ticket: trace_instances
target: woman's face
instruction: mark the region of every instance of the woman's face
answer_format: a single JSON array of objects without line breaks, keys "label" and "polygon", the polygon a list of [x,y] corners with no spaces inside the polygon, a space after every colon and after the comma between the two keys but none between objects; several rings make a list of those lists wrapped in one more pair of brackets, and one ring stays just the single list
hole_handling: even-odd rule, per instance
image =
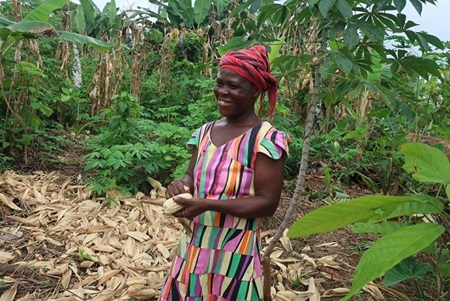
[{"label": "woman's face", "polygon": [[217,100],[220,114],[225,117],[237,117],[254,111],[254,105],[257,98],[260,93],[258,88],[245,78],[228,69],[220,69],[217,78],[217,82],[214,88],[214,93]]}]

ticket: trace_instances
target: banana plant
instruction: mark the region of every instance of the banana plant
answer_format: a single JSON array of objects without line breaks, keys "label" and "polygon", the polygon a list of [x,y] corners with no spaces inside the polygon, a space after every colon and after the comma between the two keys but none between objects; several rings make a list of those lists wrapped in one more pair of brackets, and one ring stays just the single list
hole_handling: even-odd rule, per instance
[{"label": "banana plant", "polygon": [[117,34],[122,26],[122,19],[117,14],[117,8],[116,1],[112,0],[105,5],[102,12],[92,0],[80,0],[80,5],[76,8],[74,19],[76,27],[76,31],[81,34],[85,33],[88,36],[99,39],[106,35],[109,40],[117,36]]},{"label": "banana plant", "polygon": [[[189,0],[149,0],[149,2],[158,6],[158,12],[154,12],[148,9],[141,8],[143,11],[135,11],[136,15],[146,14],[152,17],[156,18],[160,21],[169,23],[172,27],[178,27],[183,26],[189,29],[199,29],[215,21],[211,19],[219,20],[223,17],[227,7],[231,1],[229,0],[197,0],[193,1]],[[213,13],[217,15],[213,18],[207,18]]]},{"label": "banana plant", "polygon": [[101,50],[107,50],[111,48],[110,44],[84,35],[63,31],[58,32],[54,26],[48,23],[50,14],[55,10],[60,9],[68,2],[65,0],[50,0],[40,5],[33,10],[19,22],[12,21],[0,14],[0,55],[3,56],[20,41],[26,39],[46,38],[64,40],[76,43],[89,45]]},{"label": "banana plant", "polygon": [[[11,86],[12,81],[10,76],[6,76],[5,67],[8,61],[4,59],[6,54],[17,47],[21,41],[37,39],[62,40],[85,45],[90,45],[101,50],[107,50],[112,47],[110,44],[87,36],[70,32],[56,30],[54,26],[49,23],[50,14],[54,11],[62,8],[69,2],[66,0],[48,0],[35,8],[19,22],[15,22],[0,14],[0,94],[7,107],[9,112],[14,116],[14,120],[21,124],[21,129],[37,129],[41,123],[38,115],[34,110],[38,110],[43,114],[47,116],[51,115],[52,109],[41,102],[27,103],[23,106],[23,113],[11,102],[11,94],[8,95],[7,91]],[[3,133],[3,145],[8,145],[10,141],[6,139],[4,131]],[[25,149],[31,138],[22,139]],[[39,72],[38,68],[31,64],[29,69],[34,71]],[[32,137],[31,133],[23,136],[26,137]]]}]

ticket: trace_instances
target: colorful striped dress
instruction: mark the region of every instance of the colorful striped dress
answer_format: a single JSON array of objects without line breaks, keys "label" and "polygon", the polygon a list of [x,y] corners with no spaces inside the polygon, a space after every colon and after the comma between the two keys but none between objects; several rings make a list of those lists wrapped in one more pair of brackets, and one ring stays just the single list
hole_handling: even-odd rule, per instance
[{"label": "colorful striped dress", "polygon": [[[260,232],[261,218],[247,219],[208,210],[191,221],[192,235],[182,234],[178,249],[160,296],[160,301],[171,300],[200,301],[221,300],[262,300],[263,285],[260,255]],[[198,155],[194,173],[195,196],[222,201],[254,195],[254,167],[258,151],[277,161],[285,152],[287,155],[289,137],[283,132],[276,130],[269,122],[264,122],[217,148],[210,139],[210,131],[214,123],[207,123],[195,132],[188,142],[188,147],[198,146]]]}]

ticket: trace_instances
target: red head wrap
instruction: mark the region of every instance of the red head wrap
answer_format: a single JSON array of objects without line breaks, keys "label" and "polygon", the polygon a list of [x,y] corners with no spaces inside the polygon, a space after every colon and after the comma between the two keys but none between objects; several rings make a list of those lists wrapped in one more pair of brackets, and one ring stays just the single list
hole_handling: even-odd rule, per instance
[{"label": "red head wrap", "polygon": [[278,95],[277,91],[278,87],[276,80],[270,73],[270,66],[266,49],[262,46],[259,45],[246,49],[229,52],[222,57],[219,64],[220,68],[225,68],[231,70],[250,81],[252,83],[262,92],[261,97],[261,106],[265,92],[268,92],[268,96],[270,108],[268,113],[271,117],[274,112]]}]

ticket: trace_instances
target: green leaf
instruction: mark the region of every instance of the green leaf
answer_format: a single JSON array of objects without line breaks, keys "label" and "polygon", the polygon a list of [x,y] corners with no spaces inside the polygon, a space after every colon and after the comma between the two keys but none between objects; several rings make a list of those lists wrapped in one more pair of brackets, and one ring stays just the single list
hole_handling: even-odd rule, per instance
[{"label": "green leaf", "polygon": [[419,279],[423,279],[426,274],[430,269],[431,265],[428,263],[419,263],[417,264],[414,258],[410,256],[406,258],[392,268],[386,272],[383,282],[384,286],[392,286],[409,279],[415,278]]},{"label": "green leaf", "polygon": [[439,183],[446,185],[450,184],[450,162],[444,153],[438,149],[427,145],[423,143],[406,143],[401,146],[401,151],[405,156],[405,163],[403,167],[407,173],[411,173],[414,179],[420,182]]},{"label": "green leaf", "polygon": [[421,4],[420,0],[410,0],[411,3],[415,9],[418,13],[420,16],[422,12],[422,6],[423,8],[422,2]]},{"label": "green leaf", "polygon": [[198,24],[201,24],[209,14],[212,2],[211,0],[195,0],[194,5],[195,22]]},{"label": "green leaf", "polygon": [[109,4],[108,19],[109,23],[109,27],[112,28],[113,28],[114,25],[116,20],[117,14],[117,9],[116,2],[115,0],[111,0]]},{"label": "green leaf", "polygon": [[346,1],[348,0],[337,0],[336,5],[337,8],[342,15],[346,20],[350,18],[352,15],[352,9],[351,5]]},{"label": "green leaf", "polygon": [[435,240],[445,231],[444,227],[433,223],[427,224],[424,223],[405,227],[379,239],[363,254],[356,268],[353,278],[354,280],[350,292],[341,300],[345,301],[350,299],[353,295],[360,291],[368,282],[380,277],[388,270],[405,258],[422,250]]},{"label": "green leaf", "polygon": [[353,62],[345,56],[340,54],[340,55],[337,56],[335,61],[339,69],[343,71],[345,73],[349,72],[352,68],[353,64]]},{"label": "green leaf", "polygon": [[9,29],[11,32],[11,34],[18,33],[24,33],[37,36],[54,36],[58,34],[56,30],[53,26],[49,24],[44,22],[34,21],[21,21],[21,22],[13,24],[3,29]]},{"label": "green leaf", "polygon": [[443,203],[438,199],[425,194],[420,195],[416,195],[410,196],[416,200],[416,202],[406,202],[401,204],[394,210],[390,214],[387,218],[392,218],[400,216],[409,216],[418,213],[426,214],[433,213],[440,213],[443,211],[444,207]]},{"label": "green leaf", "polygon": [[373,234],[378,234],[382,236],[384,236],[390,233],[399,229],[407,226],[407,224],[400,222],[387,221],[382,223],[376,223],[372,222],[368,221],[370,222],[360,223],[356,223],[348,227],[354,232],[360,234],[364,234],[368,233]]},{"label": "green leaf", "polygon": [[78,33],[80,34],[84,34],[84,32],[86,29],[86,24],[84,12],[83,7],[80,5],[78,5],[75,12],[75,16],[74,19],[76,28]]},{"label": "green leaf", "polygon": [[399,13],[401,13],[405,7],[406,5],[406,0],[394,0],[394,5]]},{"label": "green leaf", "polygon": [[438,266],[440,273],[441,271],[442,276],[446,277],[450,277],[450,264],[446,262],[440,258],[437,258],[437,268]]},{"label": "green leaf", "polygon": [[329,11],[334,5],[336,1],[337,0],[321,0],[319,4],[319,9],[322,15],[323,16],[325,17],[328,13]]},{"label": "green leaf", "polygon": [[222,56],[228,52],[228,51],[233,50],[240,49],[247,46],[251,46],[249,45],[251,44],[246,37],[242,37],[236,36],[238,37],[234,37],[229,40],[226,45],[222,45],[218,47],[218,51],[221,56]]},{"label": "green leaf", "polygon": [[89,45],[101,50],[108,50],[112,48],[112,45],[106,42],[84,35],[74,33],[70,32],[61,32],[57,39],[62,40],[64,40],[85,45]]},{"label": "green leaf", "polygon": [[269,45],[270,47],[270,51],[268,54],[269,62],[271,63],[277,56],[279,52],[279,51],[283,45],[285,40],[285,37],[283,37],[277,41],[275,41]]},{"label": "green leaf", "polygon": [[250,7],[255,1],[256,0],[251,0],[249,1],[245,1],[241,4],[234,8],[230,16],[230,17],[234,18],[238,16],[237,15],[243,11],[244,11]]},{"label": "green leaf", "polygon": [[435,61],[418,57],[409,56],[404,58],[400,61],[402,67],[410,72],[416,73],[423,77],[424,79],[428,79],[430,74],[431,75],[441,78],[441,75],[439,71],[439,67]]},{"label": "green leaf", "polygon": [[[213,0],[213,4],[215,5],[218,15],[219,14],[223,13],[226,9],[228,2],[228,0]],[[248,2],[252,2],[250,1],[245,1]]]},{"label": "green leaf", "polygon": [[446,192],[448,200],[450,201],[450,185],[449,183],[446,187]]},{"label": "green leaf", "polygon": [[278,4],[274,4],[274,5],[276,9],[272,15],[271,14],[271,19],[273,24],[279,24],[281,25],[286,23],[288,19],[289,15],[287,7],[283,5]]},{"label": "green leaf", "polygon": [[12,21],[7,18],[2,14],[0,14],[0,28],[14,24],[15,22]]},{"label": "green leaf", "polygon": [[375,83],[380,79],[383,69],[383,64],[380,62],[382,61],[380,56],[378,53],[374,52],[372,56],[372,61],[373,65],[371,66],[372,68],[372,72],[369,72],[368,75],[368,81]]},{"label": "green leaf", "polygon": [[335,40],[329,40],[328,43],[331,49],[334,50],[338,50],[346,47],[347,46],[343,43]]},{"label": "green leaf", "polygon": [[356,26],[352,24],[348,24],[343,34],[344,40],[344,41],[350,49],[351,48],[355,46],[359,43],[360,39],[357,28]]},{"label": "green leaf", "polygon": [[[289,229],[288,236],[293,237],[307,236],[307,235],[332,231],[357,222],[365,222],[370,220],[377,221],[385,220],[391,216],[392,212],[406,203],[413,202],[428,202],[429,200],[414,196],[394,196],[375,195],[371,196],[364,196],[344,202],[337,203],[319,208],[302,217],[293,223]],[[434,209],[435,204],[428,205]],[[400,215],[404,212],[397,211]]]},{"label": "green leaf", "polygon": [[441,40],[435,36],[424,32],[421,32],[421,33],[417,35],[419,35],[423,37],[426,41],[440,49],[444,49],[445,47]]},{"label": "green leaf", "polygon": [[67,0],[54,0],[50,1],[47,1],[40,5],[34,9],[27,15],[24,17],[22,21],[33,21],[48,22],[50,14],[55,10],[60,9],[67,3]]},{"label": "green leaf", "polygon": [[90,0],[79,0],[80,3],[83,8],[84,13],[86,20],[86,24],[90,25],[91,24],[95,24],[95,18],[100,12],[100,11],[96,5]]}]

